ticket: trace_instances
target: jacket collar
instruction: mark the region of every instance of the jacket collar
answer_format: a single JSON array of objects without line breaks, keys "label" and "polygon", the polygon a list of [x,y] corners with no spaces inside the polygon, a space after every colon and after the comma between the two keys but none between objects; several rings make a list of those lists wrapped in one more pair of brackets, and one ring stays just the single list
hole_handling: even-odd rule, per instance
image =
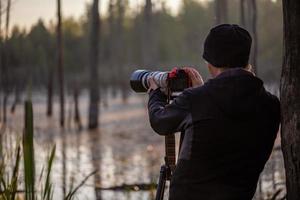
[{"label": "jacket collar", "polygon": [[236,76],[240,76],[247,75],[254,76],[254,74],[253,73],[241,68],[232,68],[234,69],[229,69],[223,72],[217,76],[216,75],[215,79],[224,78]]}]

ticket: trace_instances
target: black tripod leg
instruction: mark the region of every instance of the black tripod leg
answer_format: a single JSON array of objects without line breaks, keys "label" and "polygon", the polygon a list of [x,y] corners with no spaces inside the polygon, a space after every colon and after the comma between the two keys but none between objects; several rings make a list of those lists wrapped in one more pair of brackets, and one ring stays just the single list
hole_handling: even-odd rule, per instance
[{"label": "black tripod leg", "polygon": [[165,165],[161,166],[161,167],[159,179],[157,191],[156,195],[156,199],[154,200],[163,200],[164,196],[165,187],[167,178],[167,170],[168,170],[166,166]]}]

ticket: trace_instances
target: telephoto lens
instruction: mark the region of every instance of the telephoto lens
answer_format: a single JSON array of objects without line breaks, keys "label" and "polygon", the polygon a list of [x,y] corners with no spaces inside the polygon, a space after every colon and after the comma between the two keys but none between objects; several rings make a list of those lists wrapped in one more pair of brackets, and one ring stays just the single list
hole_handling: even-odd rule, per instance
[{"label": "telephoto lens", "polygon": [[149,85],[148,82],[150,77],[154,77],[153,78],[157,85],[161,88],[167,88],[167,86],[168,72],[163,72],[155,71],[153,72],[145,70],[137,70],[133,72],[130,79],[130,83],[131,87],[135,92],[140,93],[145,93],[149,89]]}]

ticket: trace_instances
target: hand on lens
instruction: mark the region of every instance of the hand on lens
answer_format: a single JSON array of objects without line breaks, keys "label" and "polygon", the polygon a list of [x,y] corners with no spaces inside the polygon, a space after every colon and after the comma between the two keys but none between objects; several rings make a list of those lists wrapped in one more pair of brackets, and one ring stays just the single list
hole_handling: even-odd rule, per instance
[{"label": "hand on lens", "polygon": [[150,77],[148,81],[149,86],[148,93],[152,90],[157,90],[155,89],[159,88],[157,84],[153,78],[154,77]]},{"label": "hand on lens", "polygon": [[201,75],[199,73],[196,69],[189,67],[185,67],[184,69],[185,71],[188,75],[192,83],[192,87],[198,87],[203,85],[204,83],[204,82]]}]

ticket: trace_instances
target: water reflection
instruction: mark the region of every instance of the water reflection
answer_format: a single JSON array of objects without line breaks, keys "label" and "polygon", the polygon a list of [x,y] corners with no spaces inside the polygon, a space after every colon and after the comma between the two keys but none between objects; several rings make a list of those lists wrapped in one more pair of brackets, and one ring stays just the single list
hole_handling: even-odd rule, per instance
[{"label": "water reflection", "polygon": [[95,199],[98,200],[102,200],[101,193],[101,189],[100,191],[101,185],[101,155],[102,151],[101,148],[102,146],[100,142],[101,140],[101,135],[100,131],[90,131],[88,133],[90,140],[91,161],[94,171],[96,172],[94,176],[94,181]]},{"label": "water reflection", "polygon": [[66,197],[67,191],[67,180],[66,182],[67,176],[67,165],[66,167],[67,163],[66,164],[67,160],[67,156],[66,153],[67,143],[66,138],[67,140],[67,135],[63,129],[61,132],[61,138],[62,146],[61,144],[62,149],[61,154],[62,152],[62,187],[63,197]]}]

